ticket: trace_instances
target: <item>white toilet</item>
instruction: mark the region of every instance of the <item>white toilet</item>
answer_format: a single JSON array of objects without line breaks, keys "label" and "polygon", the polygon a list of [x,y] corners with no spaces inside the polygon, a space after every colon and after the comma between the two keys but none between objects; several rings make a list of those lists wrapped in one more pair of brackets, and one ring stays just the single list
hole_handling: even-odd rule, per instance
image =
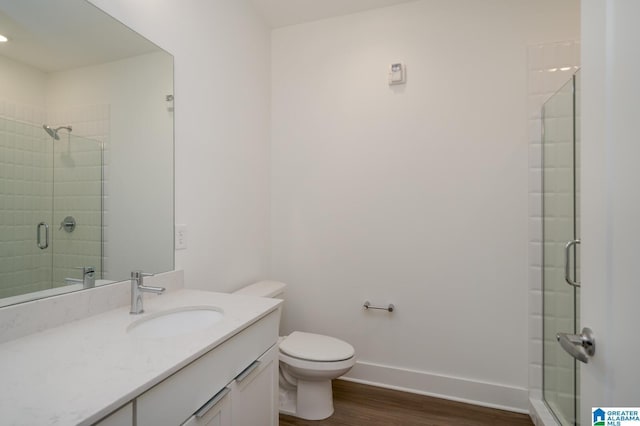
[{"label": "white toilet", "polygon": [[[355,363],[355,351],[351,345],[341,340],[332,337],[316,334],[295,331],[288,336],[281,337],[279,341],[280,377],[280,412],[297,417],[309,420],[319,420],[327,418],[333,414],[333,401],[331,381],[349,371]],[[262,281],[237,290],[235,294],[251,295],[260,297],[283,298],[286,284],[275,281]]]}]

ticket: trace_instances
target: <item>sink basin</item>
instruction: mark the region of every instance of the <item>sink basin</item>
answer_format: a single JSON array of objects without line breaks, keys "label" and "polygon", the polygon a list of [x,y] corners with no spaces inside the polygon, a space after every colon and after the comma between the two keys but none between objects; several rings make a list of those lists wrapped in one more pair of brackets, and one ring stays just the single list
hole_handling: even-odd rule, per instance
[{"label": "sink basin", "polygon": [[222,320],[224,316],[222,311],[213,307],[185,307],[151,314],[129,325],[127,331],[129,334],[141,337],[154,338],[162,338],[178,336],[204,330],[214,325]]}]

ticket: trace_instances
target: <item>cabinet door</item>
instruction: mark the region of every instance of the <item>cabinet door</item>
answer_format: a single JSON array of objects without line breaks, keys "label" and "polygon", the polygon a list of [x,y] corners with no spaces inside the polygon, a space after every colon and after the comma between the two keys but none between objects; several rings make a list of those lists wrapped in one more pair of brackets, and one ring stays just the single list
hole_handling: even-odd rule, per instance
[{"label": "cabinet door", "polygon": [[213,398],[184,423],[183,426],[232,426],[231,417],[231,403],[230,399],[229,388],[225,388],[217,395]]},{"label": "cabinet door", "polygon": [[132,402],[127,404],[96,423],[94,426],[133,426],[133,406]]},{"label": "cabinet door", "polygon": [[274,345],[231,383],[232,392],[232,414],[233,426],[278,426],[279,421],[278,402],[278,377],[279,371],[278,346]]}]

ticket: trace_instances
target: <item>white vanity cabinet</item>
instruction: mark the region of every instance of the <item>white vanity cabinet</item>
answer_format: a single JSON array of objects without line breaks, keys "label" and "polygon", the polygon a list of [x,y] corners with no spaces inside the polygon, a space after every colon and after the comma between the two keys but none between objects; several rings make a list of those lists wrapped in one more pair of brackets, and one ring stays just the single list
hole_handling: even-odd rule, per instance
[{"label": "white vanity cabinet", "polygon": [[273,345],[268,351],[241,373],[183,424],[183,426],[277,426],[279,421],[278,404],[278,350],[277,345]]},{"label": "white vanity cabinet", "polygon": [[[138,426],[218,425],[223,426],[277,426],[277,343],[280,312],[276,310],[243,330],[136,398],[135,423]],[[237,421],[234,415],[237,411]]]}]

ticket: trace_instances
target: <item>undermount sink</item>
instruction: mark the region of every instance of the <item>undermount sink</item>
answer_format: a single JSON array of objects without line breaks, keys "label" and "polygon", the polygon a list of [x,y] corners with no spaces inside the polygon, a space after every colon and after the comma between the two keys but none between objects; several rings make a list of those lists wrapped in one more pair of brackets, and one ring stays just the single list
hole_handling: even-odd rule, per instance
[{"label": "undermount sink", "polygon": [[222,320],[224,315],[222,311],[213,307],[185,307],[151,314],[131,324],[127,328],[127,333],[140,337],[157,338],[162,338],[178,336],[204,330],[214,325]]}]

